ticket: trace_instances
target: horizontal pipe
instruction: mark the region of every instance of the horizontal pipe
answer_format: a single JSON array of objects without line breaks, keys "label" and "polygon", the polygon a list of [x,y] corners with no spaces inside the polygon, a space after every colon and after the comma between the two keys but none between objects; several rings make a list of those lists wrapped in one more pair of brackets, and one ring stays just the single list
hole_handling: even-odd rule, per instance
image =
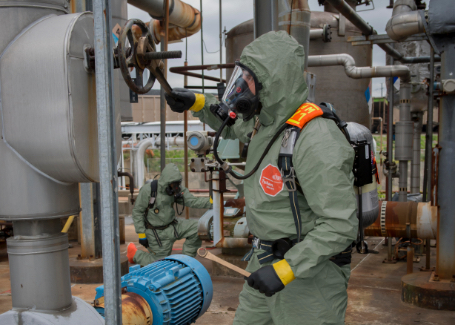
[{"label": "horizontal pipe", "polygon": [[378,216],[375,222],[370,226],[365,229],[365,236],[390,237],[407,237],[407,225],[409,222],[412,238],[429,239],[436,239],[438,218],[438,211],[437,207],[431,205],[429,202],[419,203],[411,201],[406,202],[384,201],[380,201],[380,207]]},{"label": "horizontal pipe", "polygon": [[227,237],[223,237],[216,245],[216,247],[221,248],[249,248],[253,246],[248,242],[248,238],[239,238]]},{"label": "horizontal pipe", "polygon": [[[341,13],[344,16],[366,36],[372,35],[376,35],[377,31],[360,17],[356,11],[343,0],[325,0],[329,3]],[[376,44],[393,58],[404,63],[404,62],[400,60],[405,58],[402,54],[395,50],[393,47],[386,43]]]},{"label": "horizontal pipe", "polygon": [[347,54],[334,54],[330,55],[325,55],[309,56],[308,63],[308,67],[330,66],[343,65],[346,73],[351,78],[357,79],[364,78],[392,77],[395,76],[401,77],[404,82],[409,81],[410,77],[410,71],[408,67],[403,65],[397,65],[373,67],[356,67],[354,58]]},{"label": "horizontal pipe", "polygon": [[[196,33],[201,29],[202,19],[199,11],[186,3],[179,0],[172,0],[169,10],[169,24],[170,24],[176,27],[169,28],[168,37],[168,41],[173,41],[188,37]],[[161,40],[161,36],[164,36],[164,27],[162,24],[165,15],[164,4],[164,0],[128,0],[128,3],[149,13],[154,19],[147,24],[153,35],[156,43],[159,44]]]},{"label": "horizontal pipe", "polygon": [[323,30],[322,28],[320,29],[311,29],[310,32],[310,38],[311,40],[316,39],[322,39],[323,37]]}]

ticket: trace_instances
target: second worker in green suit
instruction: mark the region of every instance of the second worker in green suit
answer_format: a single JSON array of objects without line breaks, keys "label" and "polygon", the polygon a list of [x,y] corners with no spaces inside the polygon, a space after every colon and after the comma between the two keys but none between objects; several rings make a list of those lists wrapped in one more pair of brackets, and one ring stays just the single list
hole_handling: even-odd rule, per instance
[{"label": "second worker in green suit", "polygon": [[[176,203],[193,208],[203,208],[207,209],[211,208],[210,198],[202,197],[198,198],[192,195],[189,190],[181,185],[182,177],[176,165],[171,163],[166,166],[157,182],[155,197],[156,198],[152,199],[152,187],[150,183],[144,185],[140,190],[133,209],[133,219],[136,232],[139,237],[139,243],[148,249],[148,253],[137,249],[132,242],[128,246],[127,257],[131,263],[139,264],[143,266],[171,255],[173,245],[176,240],[186,239],[184,244],[182,253],[190,256],[195,257],[197,250],[201,245],[201,241],[198,236],[197,231],[197,220],[177,220],[175,217],[174,203]],[[152,206],[151,201],[154,201]]]}]

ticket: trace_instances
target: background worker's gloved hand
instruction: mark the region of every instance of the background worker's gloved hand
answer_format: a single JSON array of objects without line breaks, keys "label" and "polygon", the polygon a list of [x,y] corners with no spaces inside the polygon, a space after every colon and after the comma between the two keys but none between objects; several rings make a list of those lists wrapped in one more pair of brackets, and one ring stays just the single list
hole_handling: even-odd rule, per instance
[{"label": "background worker's gloved hand", "polygon": [[146,248],[150,247],[149,246],[148,241],[146,237],[146,234],[144,233],[140,233],[139,235],[138,233],[139,239],[139,243]]},{"label": "background worker's gloved hand", "polygon": [[284,289],[286,285],[295,279],[294,274],[287,261],[286,260],[282,260],[272,265],[265,266],[252,273],[249,277],[245,277],[248,285],[269,297],[280,291]]},{"label": "background worker's gloved hand", "polygon": [[166,100],[172,111],[179,113],[182,113],[187,110],[192,110],[196,112],[203,108],[205,103],[205,99],[204,95],[200,94],[196,94],[186,89],[182,88],[175,88],[172,92],[172,96],[166,93],[165,96]]}]

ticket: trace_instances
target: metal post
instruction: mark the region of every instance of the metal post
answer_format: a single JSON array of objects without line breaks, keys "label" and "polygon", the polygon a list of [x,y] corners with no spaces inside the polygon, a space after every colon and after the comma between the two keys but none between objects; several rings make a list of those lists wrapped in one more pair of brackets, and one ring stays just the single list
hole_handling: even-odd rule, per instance
[{"label": "metal post", "polygon": [[[222,64],[222,0],[219,0],[219,22],[220,48],[220,64]],[[222,82],[222,73],[223,69],[220,69],[220,82]]]},{"label": "metal post", "polygon": [[429,178],[431,167],[432,136],[433,132],[433,106],[434,100],[433,96],[434,84],[434,50],[435,49],[431,48],[430,57],[430,79],[428,101],[427,121],[426,132],[425,154],[424,171],[423,194],[423,202],[426,202],[428,200],[430,191],[430,176]]},{"label": "metal post", "polygon": [[[189,190],[189,184],[188,165],[188,145],[186,140],[186,136],[188,129],[188,111],[184,111],[184,136],[183,134],[184,142],[184,173],[185,185]],[[185,206],[185,218],[189,220],[189,208]],[[184,86],[187,86],[187,80],[188,78],[185,74],[184,79]],[[185,60],[184,65],[187,66],[188,64],[186,57]]]},{"label": "metal post", "polygon": [[[202,0],[200,0],[200,5],[201,23],[201,65],[204,65],[204,48],[203,31],[203,22],[202,18],[203,13],[202,6]],[[204,94],[205,91],[204,86],[204,70],[202,70],[202,93]],[[204,124],[204,131],[205,129],[205,122]]]},{"label": "metal post", "polygon": [[115,127],[116,121],[114,117],[115,113],[113,91],[113,58],[112,53],[113,45],[111,32],[112,28],[111,20],[112,16],[109,0],[93,0],[95,42],[96,70],[96,89],[98,133],[99,167],[101,197],[100,198],[101,212],[104,284],[105,292],[105,316],[106,324],[122,324],[120,274],[119,223],[117,189],[117,169],[116,140]]},{"label": "metal post", "polygon": [[270,31],[278,30],[278,0],[254,0],[254,37],[255,39],[264,34]]},{"label": "metal post", "polygon": [[213,210],[214,214],[213,219],[213,246],[216,246],[218,242],[220,242],[223,238],[223,227],[220,210],[222,206],[222,194],[220,191],[220,172],[214,171],[212,174],[211,180],[213,191],[212,193],[213,197]]},{"label": "metal post", "polygon": [[[455,273],[455,219],[454,217],[455,205],[454,195],[455,191],[455,183],[452,178],[455,173],[454,165],[455,141],[455,95],[451,94],[445,94],[440,97],[439,118],[439,132],[438,143],[440,147],[439,152],[439,172],[440,177],[435,176],[438,180],[437,204],[439,207],[439,216],[437,246],[437,257],[436,272],[442,280],[451,280]],[[455,45],[453,43],[446,45],[441,60],[441,80],[453,79],[455,74]],[[435,161],[435,170],[437,171],[437,162]]]},{"label": "metal post", "polygon": [[[161,172],[165,167],[166,163],[165,159],[166,153],[166,142],[165,144],[166,136],[166,108],[165,95],[164,97],[165,92],[163,86],[160,89],[160,137],[161,138],[160,145],[160,153],[161,159],[160,157]],[[162,39],[161,46],[161,51],[167,51],[168,47],[168,41],[169,19],[169,0],[164,0],[164,10],[165,14],[164,19],[165,31],[165,35]],[[164,59],[164,76],[167,77],[167,59]]]}]

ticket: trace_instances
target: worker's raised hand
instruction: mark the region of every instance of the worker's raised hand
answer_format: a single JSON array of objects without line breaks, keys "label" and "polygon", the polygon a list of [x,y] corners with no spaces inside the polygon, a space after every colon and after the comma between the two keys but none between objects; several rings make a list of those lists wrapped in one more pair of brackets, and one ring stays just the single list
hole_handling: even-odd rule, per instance
[{"label": "worker's raised hand", "polygon": [[179,113],[183,113],[185,111],[190,109],[195,103],[196,99],[196,95],[192,92],[186,89],[182,88],[173,89],[171,94],[165,94],[166,100],[172,111]]}]

